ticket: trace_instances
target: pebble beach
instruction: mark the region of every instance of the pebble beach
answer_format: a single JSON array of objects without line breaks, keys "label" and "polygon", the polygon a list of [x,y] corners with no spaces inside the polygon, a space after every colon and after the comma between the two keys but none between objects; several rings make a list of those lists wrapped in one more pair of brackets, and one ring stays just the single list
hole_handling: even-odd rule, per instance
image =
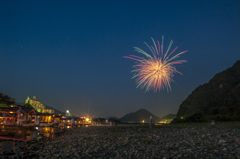
[{"label": "pebble beach", "polygon": [[71,129],[59,136],[34,142],[28,142],[25,146],[29,153],[22,154],[22,158],[57,158],[55,159],[64,158],[125,158],[159,158],[163,159],[174,158],[240,158],[240,128],[238,127],[215,126],[207,125],[200,125],[196,126],[190,125],[166,125],[164,126],[156,126],[152,128],[145,126],[100,126],[82,127]]}]

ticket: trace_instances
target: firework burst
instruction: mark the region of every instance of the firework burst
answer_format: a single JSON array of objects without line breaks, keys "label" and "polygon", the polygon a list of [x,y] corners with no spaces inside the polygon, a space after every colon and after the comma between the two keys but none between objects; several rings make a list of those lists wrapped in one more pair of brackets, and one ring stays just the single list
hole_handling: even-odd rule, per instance
[{"label": "firework burst", "polygon": [[182,76],[182,73],[178,71],[177,70],[175,66],[177,64],[181,64],[188,61],[184,60],[180,60],[176,61],[176,60],[179,56],[188,51],[184,51],[174,55],[173,54],[177,49],[179,47],[177,47],[171,51],[171,47],[173,43],[172,39],[167,47],[165,50],[163,46],[164,36],[162,36],[162,44],[159,43],[159,41],[155,42],[153,38],[151,38],[153,42],[153,46],[149,46],[146,42],[144,42],[147,46],[152,54],[152,55],[149,54],[141,49],[137,47],[134,47],[135,51],[136,51],[144,55],[145,55],[145,57],[141,57],[133,55],[125,56],[123,57],[131,59],[136,61],[136,65],[132,65],[135,69],[131,72],[135,72],[133,78],[137,78],[136,83],[137,83],[137,87],[144,88],[148,91],[152,89],[155,91],[159,91],[165,88],[168,90],[171,90],[171,82],[173,82],[173,78],[175,73],[181,74]]}]

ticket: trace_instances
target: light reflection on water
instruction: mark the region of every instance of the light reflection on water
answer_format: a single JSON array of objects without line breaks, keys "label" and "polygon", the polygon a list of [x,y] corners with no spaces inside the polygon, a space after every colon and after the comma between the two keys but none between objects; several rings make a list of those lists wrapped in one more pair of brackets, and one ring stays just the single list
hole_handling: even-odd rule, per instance
[{"label": "light reflection on water", "polygon": [[[8,137],[18,139],[19,141],[24,140],[28,140],[37,139],[42,136],[49,138],[53,138],[56,132],[58,132],[62,130],[62,128],[44,127],[38,127],[37,129],[35,128],[31,130],[27,130],[27,128],[5,128],[7,127],[0,129],[0,136],[3,137]],[[15,156],[17,156],[17,152],[16,149],[17,149],[24,146],[25,142],[18,142],[16,146],[16,140],[8,140],[0,139],[0,153],[2,153],[2,151],[11,152],[15,153]],[[8,157],[14,158],[14,155],[12,155]]]},{"label": "light reflection on water", "polygon": [[53,138],[54,137],[54,133],[58,132],[62,130],[62,128],[44,127],[35,127],[35,128],[30,130],[26,128],[8,128],[10,129],[5,128],[0,130],[0,136],[10,137],[15,138],[27,140],[36,139],[41,136]]}]

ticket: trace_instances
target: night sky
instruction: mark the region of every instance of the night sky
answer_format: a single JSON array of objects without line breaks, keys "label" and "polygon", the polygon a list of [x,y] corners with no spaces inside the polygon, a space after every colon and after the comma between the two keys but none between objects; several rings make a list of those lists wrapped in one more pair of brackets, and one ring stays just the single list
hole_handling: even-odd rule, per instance
[{"label": "night sky", "polygon": [[[23,104],[27,96],[38,96],[40,101],[45,105],[51,106],[62,111],[69,109],[71,114],[78,115],[89,113],[95,117],[107,117],[111,116],[120,117],[126,114],[143,108],[160,117],[172,113],[177,113],[180,105],[196,87],[207,82],[217,73],[233,65],[240,57],[240,0],[203,0],[199,1],[195,0],[129,0],[125,1],[109,0],[83,0],[69,1],[63,0],[47,1],[12,1],[0,1],[0,92],[8,95]],[[132,48],[136,46],[149,52],[144,41],[152,45],[151,37],[160,41],[164,34],[166,45],[169,40],[174,39],[173,47],[179,46],[177,52],[189,50],[179,58],[188,62],[175,66],[183,75],[175,74],[174,79],[175,83],[171,83],[172,91],[146,92],[142,89],[136,88],[135,79],[131,79],[133,75],[132,68],[134,61],[122,57],[130,55],[141,55]]]}]

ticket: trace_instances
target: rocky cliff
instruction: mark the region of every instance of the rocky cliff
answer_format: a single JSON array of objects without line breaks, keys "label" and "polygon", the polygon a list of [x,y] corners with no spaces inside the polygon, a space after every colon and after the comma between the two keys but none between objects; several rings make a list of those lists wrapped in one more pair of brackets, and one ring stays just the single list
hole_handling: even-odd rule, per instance
[{"label": "rocky cliff", "polygon": [[182,102],[178,111],[176,120],[204,121],[212,119],[219,120],[240,120],[240,63],[239,59],[233,66],[215,75],[209,82],[198,87],[188,96],[186,100]]}]

